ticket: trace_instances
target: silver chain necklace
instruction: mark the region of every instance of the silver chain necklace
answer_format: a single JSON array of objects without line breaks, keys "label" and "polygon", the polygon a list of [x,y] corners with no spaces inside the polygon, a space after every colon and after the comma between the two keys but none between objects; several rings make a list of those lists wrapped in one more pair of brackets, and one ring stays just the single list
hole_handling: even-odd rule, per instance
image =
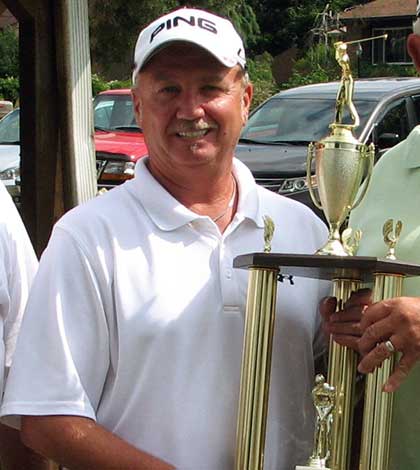
[{"label": "silver chain necklace", "polygon": [[233,207],[236,195],[237,185],[236,179],[232,176],[233,182],[233,186],[232,195],[229,202],[227,206],[222,213],[213,218],[211,218],[213,222],[216,222],[225,216],[232,207]]}]

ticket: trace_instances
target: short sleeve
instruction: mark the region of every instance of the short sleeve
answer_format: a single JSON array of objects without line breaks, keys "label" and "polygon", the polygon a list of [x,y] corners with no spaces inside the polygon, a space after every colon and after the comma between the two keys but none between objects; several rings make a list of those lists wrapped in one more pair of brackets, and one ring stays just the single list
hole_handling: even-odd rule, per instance
[{"label": "short sleeve", "polygon": [[69,234],[63,229],[56,227],[50,242],[41,259],[40,265],[29,298],[5,392],[1,415],[42,415],[63,414],[84,416],[95,420],[95,411],[99,402],[109,367],[109,343],[107,323],[101,297],[98,281],[91,261],[82,246]]}]

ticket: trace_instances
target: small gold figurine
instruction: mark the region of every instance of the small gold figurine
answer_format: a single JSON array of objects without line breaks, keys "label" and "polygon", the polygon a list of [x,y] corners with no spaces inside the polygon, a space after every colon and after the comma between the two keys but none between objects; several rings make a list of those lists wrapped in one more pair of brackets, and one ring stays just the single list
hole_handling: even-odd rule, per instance
[{"label": "small gold figurine", "polygon": [[312,392],[313,401],[316,411],[316,427],[314,441],[314,450],[307,465],[322,469],[326,467],[326,463],[329,457],[330,453],[331,432],[336,398],[335,388],[327,383],[323,375],[318,374],[315,379],[315,386]]},{"label": "small gold figurine", "polygon": [[402,229],[403,224],[400,220],[396,223],[394,231],[394,219],[388,219],[383,226],[383,234],[385,243],[388,247],[388,252],[385,258],[391,260],[396,260],[395,252],[395,248],[400,236]]},{"label": "small gold figurine", "polygon": [[351,256],[355,256],[358,250],[359,245],[362,237],[362,231],[358,229],[354,231],[349,227],[343,231],[341,236],[343,245],[346,252]]},{"label": "small gold figurine", "polygon": [[266,253],[270,253],[271,251],[271,244],[273,237],[275,229],[275,225],[274,222],[270,216],[266,215],[263,217],[264,223],[264,252]]},{"label": "small gold figurine", "polygon": [[342,70],[342,74],[339,88],[336,101],[336,106],[335,123],[343,124],[344,107],[347,106],[353,121],[352,127],[357,128],[360,122],[359,116],[353,102],[354,81],[351,72],[349,56],[347,52],[347,43],[341,41],[334,43],[335,51],[335,57]]}]

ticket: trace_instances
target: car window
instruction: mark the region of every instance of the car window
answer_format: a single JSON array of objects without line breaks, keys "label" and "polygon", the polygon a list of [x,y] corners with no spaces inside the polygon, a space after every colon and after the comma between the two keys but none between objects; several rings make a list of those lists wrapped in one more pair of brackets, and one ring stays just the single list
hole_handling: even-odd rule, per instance
[{"label": "car window", "polygon": [[420,95],[416,95],[412,97],[415,108],[416,116],[416,120],[417,124],[420,123]]},{"label": "car window", "polygon": [[[335,96],[334,99],[284,98],[274,98],[268,101],[252,114],[241,135],[241,139],[250,139],[262,142],[273,142],[277,141],[290,142],[308,142],[320,140],[329,133],[329,125],[334,121],[335,109]],[[361,101],[354,101],[361,120],[361,129],[375,105],[375,101]],[[343,118],[344,123],[352,123],[347,112]]]},{"label": "car window", "polygon": [[95,127],[107,129],[116,130],[123,128],[127,130],[131,128],[138,131],[139,129],[136,123],[134,115],[132,99],[130,94],[124,95],[109,95],[98,95],[94,101],[94,117]]},{"label": "car window", "polygon": [[17,109],[10,113],[0,120],[0,144],[18,144],[20,139],[19,124],[19,110]]},{"label": "car window", "polygon": [[409,121],[407,111],[404,99],[401,99],[391,105],[379,122],[377,128],[377,135],[379,139],[385,134],[394,134],[398,135],[398,141],[402,140],[406,138],[408,134],[410,129],[409,125]]}]

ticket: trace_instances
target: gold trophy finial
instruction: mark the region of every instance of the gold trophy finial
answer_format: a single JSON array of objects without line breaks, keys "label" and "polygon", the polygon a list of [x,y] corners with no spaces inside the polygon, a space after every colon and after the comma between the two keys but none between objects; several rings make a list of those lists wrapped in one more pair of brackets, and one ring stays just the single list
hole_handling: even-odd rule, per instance
[{"label": "gold trophy finial", "polygon": [[402,229],[403,223],[399,220],[397,221],[394,229],[394,219],[388,219],[383,226],[383,231],[384,241],[388,248],[388,252],[385,258],[391,260],[396,260],[395,252],[395,248],[400,236]]},{"label": "gold trophy finial", "polygon": [[266,253],[270,253],[271,251],[271,244],[275,229],[275,225],[274,222],[270,216],[266,215],[264,217],[263,215],[264,225],[264,252]]},{"label": "gold trophy finial", "polygon": [[[354,129],[359,125],[360,120],[353,101],[354,84],[347,47],[351,44],[375,39],[377,37],[348,42],[339,41],[334,44],[335,50],[335,56],[342,72],[337,94],[336,102],[335,121],[330,125],[331,133],[327,137],[318,142],[310,144],[308,148],[307,169],[307,185],[315,206],[323,211],[329,226],[329,234],[327,243],[317,251],[317,254],[343,256],[351,255],[352,248],[343,243],[340,233],[342,225],[351,210],[358,206],[366,193],[370,180],[373,166],[374,154],[374,146],[361,143],[353,134]],[[312,185],[312,162],[315,162],[315,172],[318,189],[317,195]],[[353,123],[344,123],[346,110],[349,114]]]},{"label": "gold trophy finial", "polygon": [[334,46],[336,52],[335,57],[342,70],[342,74],[339,88],[336,100],[336,105],[335,122],[330,126],[332,127],[338,124],[343,126],[343,118],[345,106],[347,106],[354,123],[346,127],[351,128],[355,128],[359,126],[360,122],[359,116],[353,102],[354,81],[351,72],[349,56],[347,52],[347,43],[341,42],[335,42]]}]

